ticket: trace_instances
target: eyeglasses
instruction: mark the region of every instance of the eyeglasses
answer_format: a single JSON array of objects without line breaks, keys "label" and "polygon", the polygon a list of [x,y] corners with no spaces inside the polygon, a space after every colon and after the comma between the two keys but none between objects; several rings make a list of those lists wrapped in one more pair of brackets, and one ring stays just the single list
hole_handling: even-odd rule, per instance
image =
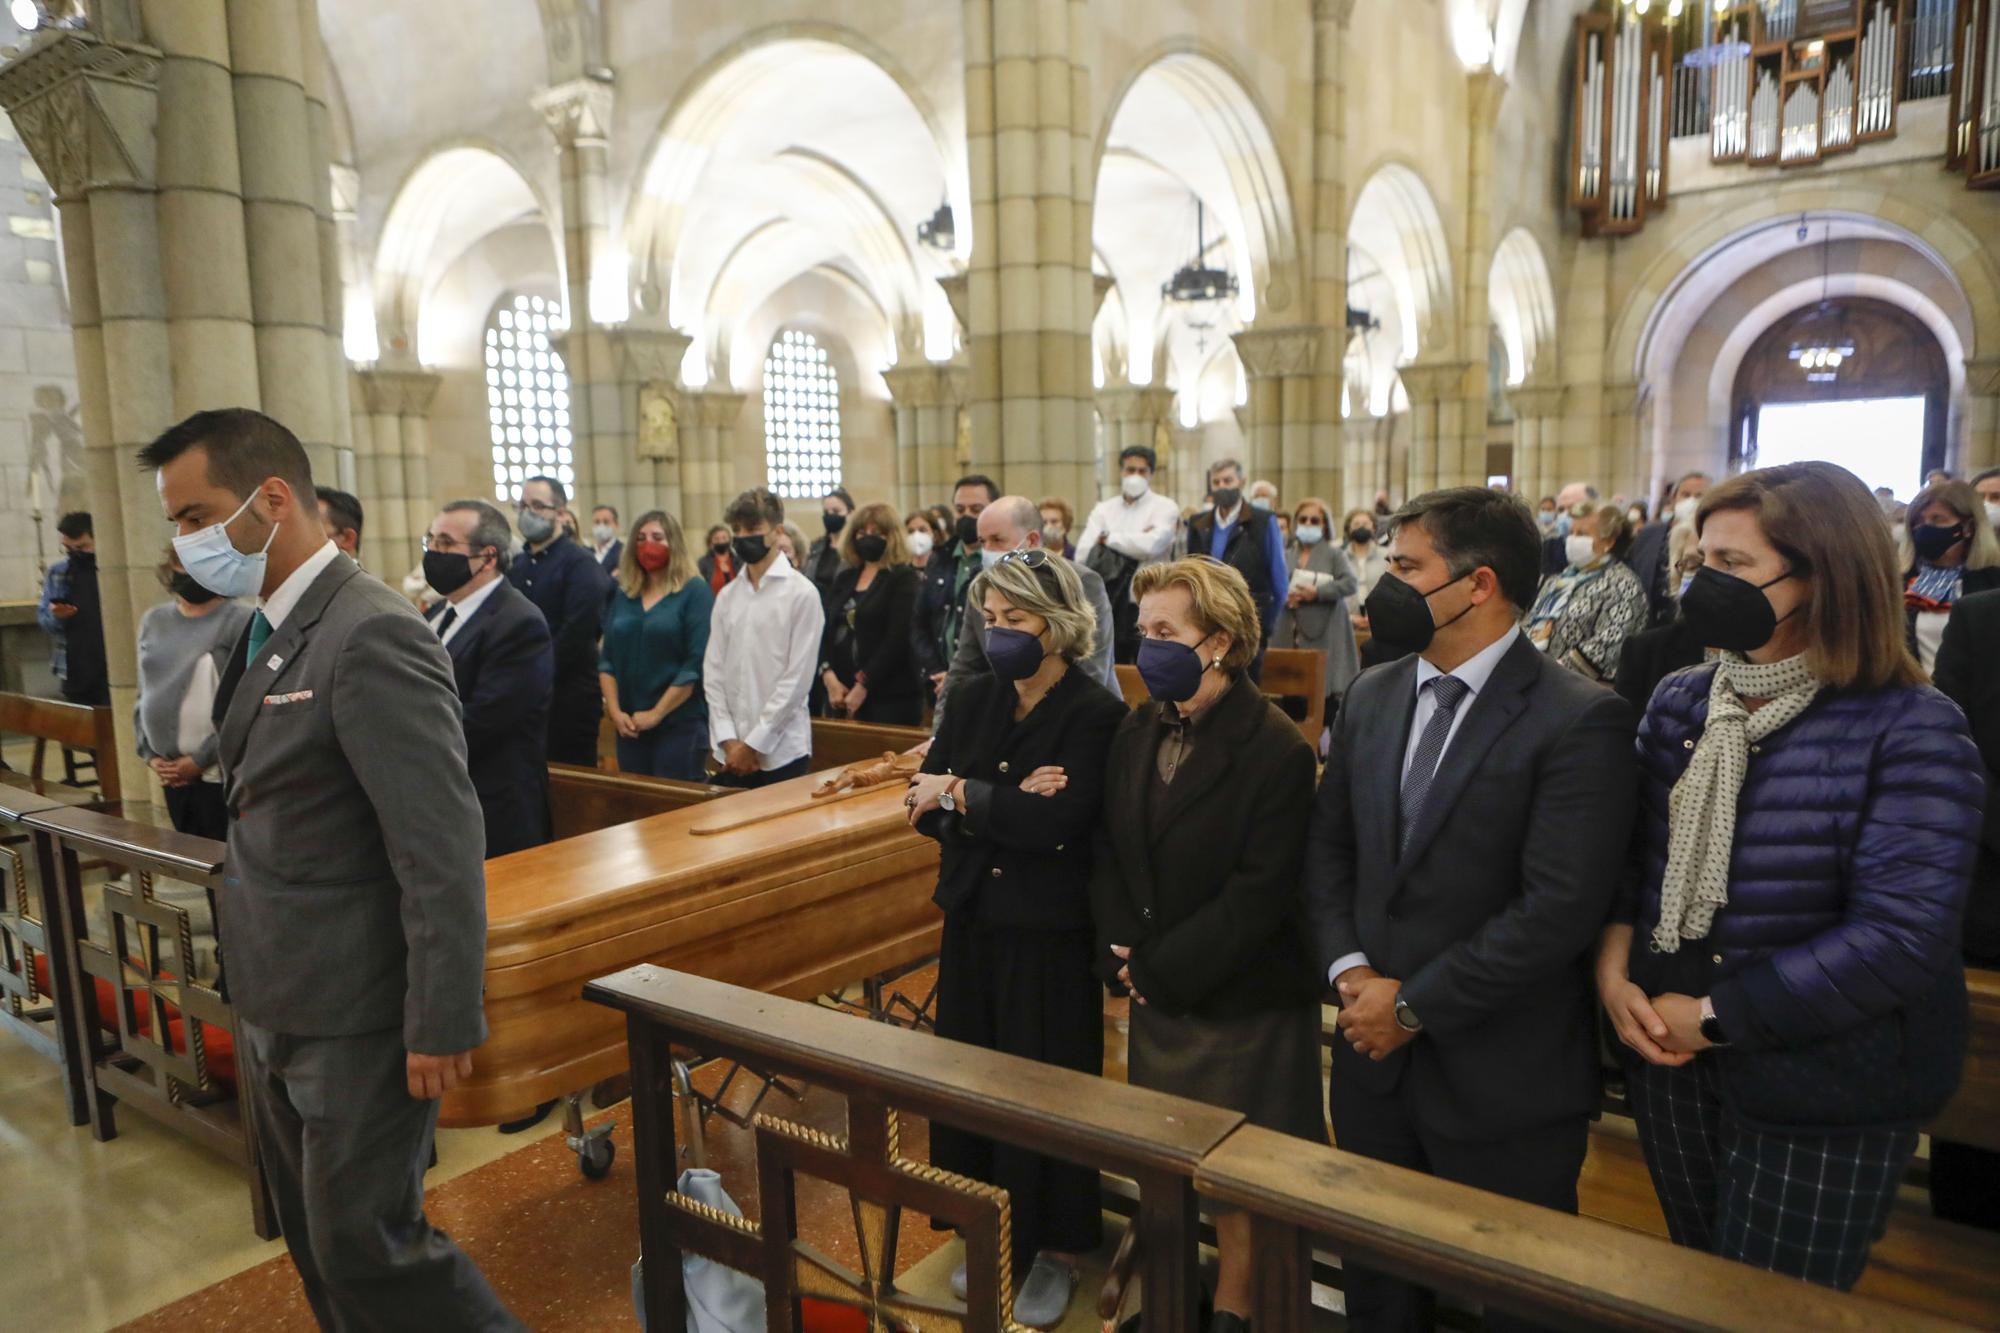
[{"label": "eyeglasses", "polygon": [[481,554],[496,549],[490,546],[476,546],[468,542],[463,542],[447,535],[427,534],[419,541],[423,550],[449,554],[462,551],[470,555]]},{"label": "eyeglasses", "polygon": [[557,505],[549,504],[536,500],[521,500],[516,502],[515,507],[517,511],[527,511],[546,516],[559,514],[561,507]]}]

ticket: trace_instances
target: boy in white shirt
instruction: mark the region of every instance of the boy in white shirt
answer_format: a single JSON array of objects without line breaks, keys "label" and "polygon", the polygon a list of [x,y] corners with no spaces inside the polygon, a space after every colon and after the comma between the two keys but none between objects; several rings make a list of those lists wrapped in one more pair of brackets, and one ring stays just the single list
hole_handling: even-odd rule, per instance
[{"label": "boy in white shirt", "polygon": [[739,495],[723,513],[732,536],[731,551],[740,572],[716,597],[703,667],[703,686],[709,712],[712,753],[724,769],[716,780],[723,785],[755,789],[809,772],[811,736],[807,702],[819,654],[824,615],[818,590],[778,549],[773,539],[784,520],[782,503],[766,489],[755,489]]},{"label": "boy in white shirt", "polygon": [[1139,568],[1170,557],[1180,518],[1178,506],[1169,498],[1152,492],[1151,483],[1158,462],[1153,449],[1142,445],[1130,445],[1120,452],[1121,493],[1096,504],[1076,545],[1076,560],[1102,577],[1113,609],[1115,662],[1129,663],[1137,658],[1137,609],[1128,592],[1132,576]]}]

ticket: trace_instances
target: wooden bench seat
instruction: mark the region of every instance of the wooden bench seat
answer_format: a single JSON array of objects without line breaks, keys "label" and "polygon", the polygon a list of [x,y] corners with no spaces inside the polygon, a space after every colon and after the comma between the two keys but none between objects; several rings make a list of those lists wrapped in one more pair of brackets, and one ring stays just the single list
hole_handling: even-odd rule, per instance
[{"label": "wooden bench seat", "polygon": [[[1326,663],[1323,654],[1309,650],[1271,649],[1265,653],[1261,691],[1269,698],[1298,700],[1304,706],[1304,714],[1297,723],[1303,735],[1317,748],[1325,723],[1325,691]],[[1120,690],[1128,706],[1135,708],[1149,700],[1150,696],[1134,665],[1122,664],[1116,667]]]}]

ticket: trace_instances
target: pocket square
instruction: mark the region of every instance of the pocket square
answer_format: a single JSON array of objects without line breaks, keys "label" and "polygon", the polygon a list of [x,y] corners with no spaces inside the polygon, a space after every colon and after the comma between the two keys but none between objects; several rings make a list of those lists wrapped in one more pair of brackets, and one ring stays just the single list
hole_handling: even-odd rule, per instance
[{"label": "pocket square", "polygon": [[265,695],[262,703],[267,706],[294,704],[312,700],[315,693],[309,689],[295,692]]}]

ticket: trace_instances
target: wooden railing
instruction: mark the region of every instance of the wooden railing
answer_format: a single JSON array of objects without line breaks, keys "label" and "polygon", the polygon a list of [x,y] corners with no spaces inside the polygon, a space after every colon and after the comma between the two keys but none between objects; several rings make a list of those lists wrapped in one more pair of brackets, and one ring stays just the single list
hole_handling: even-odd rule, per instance
[{"label": "wooden railing", "polygon": [[929,733],[921,728],[855,722],[836,719],[816,718],[811,721],[812,743],[811,767],[815,772],[841,768],[853,763],[880,759],[884,753],[901,753],[929,739]]},{"label": "wooden railing", "polygon": [[580,766],[549,763],[552,838],[558,841],[709,801],[730,794],[729,788],[612,772]]},{"label": "wooden railing", "polygon": [[[1542,1209],[1365,1158],[1244,1125],[1236,1113],[644,965],[591,983],[585,996],[625,1013],[634,1079],[634,1124],[647,1327],[677,1329],[686,1322],[681,1256],[692,1252],[763,1279],[772,1330],[791,1333],[802,1290],[884,1316],[930,1307],[897,1292],[886,1276],[844,1289],[797,1236],[794,1180],[806,1174],[852,1192],[858,1216],[880,1217],[890,1236],[903,1209],[951,1222],[965,1235],[969,1285],[963,1328],[994,1332],[1009,1326],[1012,1302],[997,1280],[1009,1263],[1004,1194],[901,1158],[895,1124],[901,1110],[1136,1181],[1145,1331],[1175,1333],[1195,1327],[1199,1205],[1248,1210],[1257,1240],[1254,1325],[1263,1333],[1308,1333],[1314,1240],[1384,1271],[1493,1307],[1564,1327],[1602,1329],[1926,1329],[1955,1327],[1899,1306],[1818,1288],[1601,1222]],[[813,1082],[847,1097],[849,1133],[844,1141],[766,1116],[755,1122],[761,1225],[721,1216],[674,1193],[677,1156],[669,1050],[677,1045]]]}]

